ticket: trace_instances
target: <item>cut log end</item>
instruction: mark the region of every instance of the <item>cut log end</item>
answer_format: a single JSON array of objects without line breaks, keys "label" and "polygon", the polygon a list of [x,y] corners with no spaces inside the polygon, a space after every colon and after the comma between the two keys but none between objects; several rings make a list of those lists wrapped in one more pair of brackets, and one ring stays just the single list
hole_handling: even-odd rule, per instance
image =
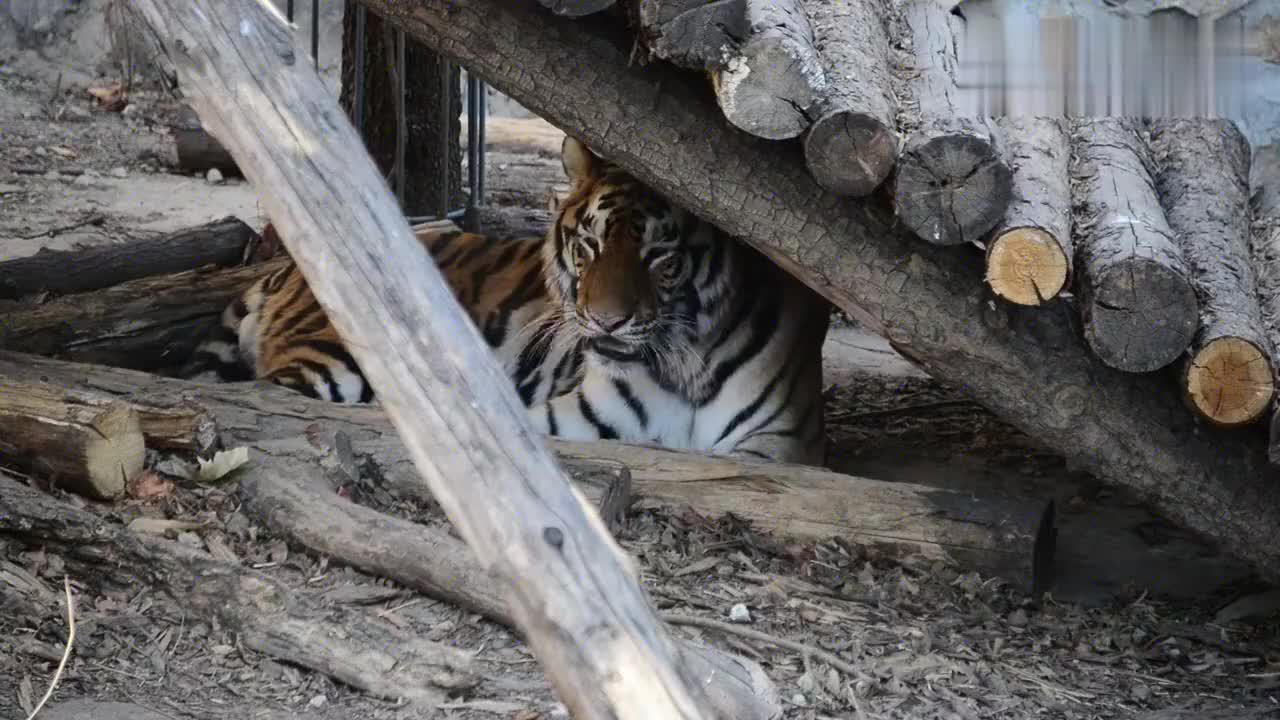
[{"label": "cut log end", "polygon": [[1022,305],[1037,306],[1056,297],[1066,285],[1069,277],[1069,259],[1058,241],[1048,231],[1033,227],[1021,227],[1011,229],[997,236],[989,248],[987,258],[987,282],[996,294],[1010,302]]},{"label": "cut log end", "polygon": [[1197,412],[1209,421],[1222,426],[1238,426],[1252,423],[1261,417],[1269,407],[1275,394],[1273,369],[1268,355],[1253,342],[1242,338],[1228,336],[1215,339],[1204,346],[1190,362],[1186,376],[1186,392]]},{"label": "cut log end", "polygon": [[878,119],[866,113],[850,111],[835,111],[825,115],[814,123],[805,140],[804,149],[807,166],[817,182],[830,192],[851,197],[863,197],[869,194],[884,181],[894,167],[898,152],[898,139],[895,132]]},{"label": "cut log end", "polygon": [[898,173],[895,189],[895,203],[899,219],[920,238],[937,245],[955,245],[978,240],[999,222],[1012,199],[1012,173],[988,140],[966,133],[940,135],[914,147],[909,147],[898,160]]},{"label": "cut log end", "polygon": [[1150,372],[1166,366],[1187,350],[1198,326],[1198,302],[1188,277],[1165,264],[1144,258],[1134,257],[1114,264],[1097,280],[1084,307],[1086,339],[1097,357],[1112,368],[1135,373]]},{"label": "cut log end", "polygon": [[85,465],[87,471],[86,484],[81,490],[86,494],[101,499],[111,499],[122,495],[129,481],[142,472],[145,460],[145,444],[139,413],[127,404],[120,402],[105,407],[90,424],[84,449]]},{"label": "cut log end", "polygon": [[757,40],[743,47],[739,55],[731,59],[725,68],[711,74],[713,86],[721,111],[734,126],[757,137],[773,140],[791,139],[800,136],[812,123],[807,111],[819,98],[824,85],[821,70],[812,59],[806,63],[801,52],[791,46],[786,37],[769,37]]}]

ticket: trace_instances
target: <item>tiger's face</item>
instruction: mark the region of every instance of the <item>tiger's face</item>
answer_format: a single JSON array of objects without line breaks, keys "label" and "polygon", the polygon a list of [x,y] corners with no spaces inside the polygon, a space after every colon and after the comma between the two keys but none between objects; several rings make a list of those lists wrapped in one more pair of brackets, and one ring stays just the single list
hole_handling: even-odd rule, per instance
[{"label": "tiger's face", "polygon": [[698,283],[700,261],[707,258],[717,236],[710,232],[692,230],[699,226],[693,217],[637,181],[621,169],[601,159],[575,139],[567,136],[562,149],[565,170],[572,188],[562,205],[544,251],[552,294],[560,299],[561,326],[573,328],[589,349],[607,360],[625,362],[682,355],[697,337],[701,305]]}]

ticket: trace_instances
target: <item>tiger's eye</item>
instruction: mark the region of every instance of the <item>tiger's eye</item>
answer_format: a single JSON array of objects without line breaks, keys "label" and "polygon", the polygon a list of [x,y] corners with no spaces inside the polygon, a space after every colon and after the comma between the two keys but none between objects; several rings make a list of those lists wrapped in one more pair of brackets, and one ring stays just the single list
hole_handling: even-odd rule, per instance
[{"label": "tiger's eye", "polygon": [[677,255],[669,255],[657,261],[655,268],[660,280],[665,283],[672,284],[679,280],[683,269],[683,265],[682,258]]}]

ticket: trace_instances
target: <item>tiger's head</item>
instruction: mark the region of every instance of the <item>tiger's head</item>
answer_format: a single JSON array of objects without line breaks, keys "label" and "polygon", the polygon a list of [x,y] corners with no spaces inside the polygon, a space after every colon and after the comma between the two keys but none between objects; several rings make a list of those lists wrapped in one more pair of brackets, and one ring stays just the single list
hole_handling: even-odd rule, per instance
[{"label": "tiger's head", "polygon": [[550,293],[559,301],[560,327],[571,328],[597,356],[618,363],[648,360],[672,369],[689,361],[689,350],[710,321],[705,301],[722,289],[718,272],[707,265],[725,259],[721,239],[714,229],[653,191],[615,165],[598,156],[574,138],[567,136],[562,146],[563,166],[571,184],[568,196],[563,200],[543,251]]}]

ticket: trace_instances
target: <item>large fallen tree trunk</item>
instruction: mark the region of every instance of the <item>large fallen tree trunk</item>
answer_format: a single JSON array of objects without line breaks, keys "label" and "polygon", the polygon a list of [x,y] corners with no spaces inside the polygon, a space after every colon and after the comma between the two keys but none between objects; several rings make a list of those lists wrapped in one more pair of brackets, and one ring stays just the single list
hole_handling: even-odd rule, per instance
[{"label": "large fallen tree trunk", "polygon": [[[1051,580],[1055,538],[1053,506],[1045,500],[985,495],[849,476],[821,469],[775,463],[751,463],[699,454],[607,442],[575,443],[550,438],[547,442],[588,500],[608,522],[636,495],[662,507],[687,507],[714,518],[730,513],[750,521],[757,528],[790,540],[821,541],[837,536],[886,557],[907,552],[999,577],[1031,594],[1042,591]],[[316,433],[317,427],[352,438],[351,451],[363,455],[379,469],[376,475],[399,494],[429,499],[430,495],[418,484],[414,467],[388,421],[377,408],[337,405],[305,398],[292,391],[265,384],[197,384],[120,369],[83,365],[0,351],[0,387],[36,384],[67,388],[88,405],[126,402],[138,412],[149,445],[174,447],[175,413],[196,408],[220,429],[223,445],[242,445],[266,452],[266,443]],[[615,488],[610,469],[625,470],[626,487]],[[329,555],[343,552],[335,543],[315,548]],[[352,475],[350,460],[338,462],[343,474]],[[190,433],[207,434],[202,426],[193,426]],[[188,446],[200,444],[194,436]]]},{"label": "large fallen tree trunk", "polygon": [[896,104],[893,94],[889,49],[889,8],[879,0],[852,2],[845,0],[805,0],[804,5],[815,35],[815,48],[821,58],[828,90],[814,113],[817,117],[804,140],[805,161],[818,183],[834,193],[858,197],[867,195],[880,185],[893,169],[898,153],[898,138],[895,130]]},{"label": "large fallen tree trunk", "polygon": [[225,267],[237,265],[246,259],[250,243],[257,239],[257,234],[239,219],[228,217],[210,223],[153,239],[114,245],[101,245],[75,250],[45,252],[0,263],[0,299],[9,300],[44,292],[59,294],[75,293],[105,288],[143,277],[187,271],[206,265]]},{"label": "large fallen tree trunk", "polygon": [[182,85],[205,126],[229,150],[253,185],[268,190],[262,199],[272,223],[405,442],[423,480],[483,566],[497,573],[518,625],[571,715],[584,718],[711,718],[706,691],[682,663],[666,627],[660,623],[626,558],[597,515],[570,489],[564,472],[531,424],[511,382],[431,260],[418,243],[357,134],[310,66],[297,63],[288,27],[256,0],[138,0],[136,4],[177,62]]},{"label": "large fallen tree trunk", "polygon": [[159,372],[181,364],[236,296],[254,281],[289,262],[283,257],[263,263],[226,269],[205,269],[138,279],[101,290],[62,297],[39,304],[12,301],[0,305],[5,320],[0,325],[0,348],[15,350],[84,362]]},{"label": "large fallen tree trunk", "polygon": [[976,241],[993,228],[1003,215],[1012,198],[1012,176],[998,149],[998,138],[990,121],[966,111],[959,95],[957,50],[958,20],[950,11],[951,4],[936,0],[910,0],[902,6],[903,18],[911,40],[914,65],[906,80],[906,93],[915,104],[914,130],[909,136],[898,159],[894,190],[895,208],[900,221],[919,237],[936,245],[955,245]]},{"label": "large fallen tree trunk", "polygon": [[1136,490],[1166,517],[1215,539],[1238,556],[1254,561],[1271,579],[1280,579],[1280,470],[1267,466],[1265,437],[1205,428],[1160,377],[1132,375],[1108,368],[1091,354],[1070,316],[1011,305],[988,306],[980,272],[966,255],[928,248],[898,229],[879,205],[854,199],[838,202],[814,181],[798,154],[779,153],[774,145],[747,138],[727,125],[703,84],[672,68],[629,66],[633,40],[624,33],[553,18],[523,4],[478,0],[462,5],[444,0],[368,0],[367,4],[415,36],[446,53],[500,91],[576,136],[658,190],[729,232],[746,239],[821,292],[865,326],[887,336],[896,348],[940,380],[964,387],[976,400],[1100,479]]},{"label": "large fallen tree trunk", "polygon": [[1190,346],[1199,322],[1197,300],[1187,263],[1157,197],[1151,155],[1133,120],[1120,118],[1079,121],[1073,133],[1072,179],[1079,209],[1076,224],[1080,255],[1079,290],[1085,337],[1095,354],[1109,366],[1132,373],[1150,372],[1169,365]]},{"label": "large fallen tree trunk", "polygon": [[1176,235],[1191,272],[1192,283],[1198,299],[1200,320],[1183,373],[1184,390],[1192,407],[1208,421],[1230,427],[1253,423],[1270,408],[1275,392],[1275,365],[1270,344],[1264,336],[1249,248],[1250,232],[1248,192],[1250,147],[1242,133],[1229,121],[1156,120],[1151,129],[1151,145],[1159,169],[1156,186],[1171,229]]},{"label": "large fallen tree trunk", "polygon": [[[1250,201],[1252,216],[1250,251],[1251,265],[1255,272],[1256,288],[1262,324],[1273,353],[1280,353],[1280,189],[1263,183],[1253,185]],[[1280,401],[1275,404],[1270,421],[1270,436],[1268,446],[1268,457],[1273,466],[1280,466]]]},{"label": "large fallen tree trunk", "polygon": [[476,684],[469,655],[464,651],[424,639],[410,637],[362,613],[329,608],[265,576],[173,541],[139,534],[28,487],[0,472],[0,535],[59,550],[79,582],[136,588],[139,581],[149,584],[154,591],[172,595],[182,608],[219,623],[237,633],[238,641],[254,651],[316,671],[381,698],[432,707],[446,700],[446,691]]},{"label": "large fallen tree trunk", "polygon": [[1070,283],[1074,249],[1071,233],[1071,202],[1069,170],[1071,147],[1064,119],[1009,117],[998,120],[1006,162],[1012,170],[1013,198],[1008,210],[992,232],[987,243],[986,279],[993,292],[1011,302],[1033,306],[1040,305],[1056,297]]},{"label": "large fallen tree trunk", "polygon": [[[140,418],[143,433],[151,446],[179,447],[173,414],[199,408],[203,417],[216,417],[223,445],[253,448],[250,464],[239,471],[242,495],[264,522],[316,552],[377,575],[394,579],[438,599],[471,609],[504,624],[515,625],[499,583],[447,529],[398,520],[338,498],[337,488],[367,487],[368,477],[377,478],[376,490],[436,503],[420,485],[416,468],[387,418],[376,406],[340,405],[311,400],[277,386],[253,383],[203,385],[126,370],[58,361],[0,351],[0,387],[35,383],[67,388],[85,405],[123,405]],[[772,719],[776,715],[776,689],[754,664],[688,643],[679,643],[681,653],[723,717]],[[632,476],[625,462],[560,452],[574,485],[612,528],[631,502]],[[1013,552],[998,550],[986,554],[1019,580],[1029,581],[1033,549],[1039,577],[1048,578],[1052,541],[1051,526],[1044,524],[1044,542],[1034,548],[1029,543]],[[1013,516],[1006,527],[993,528],[987,544],[1037,539],[1012,537],[1020,532],[1040,532],[1034,512],[1044,513],[1043,503],[1027,501],[1006,506]],[[968,548],[945,548],[920,536],[897,539],[880,534],[879,541],[895,550],[919,545],[966,560]],[[945,492],[938,497],[954,512],[970,499]],[[934,525],[966,532],[964,516],[953,516]],[[933,496],[920,492],[914,512],[941,510],[943,505],[925,505]],[[186,446],[196,446],[207,431],[199,426],[188,430]],[[748,498],[761,479],[737,478]],[[708,514],[739,509],[740,502],[726,507],[696,505]],[[823,505],[810,495],[800,493],[812,507]],[[840,515],[832,513],[829,524],[839,525]]]}]

